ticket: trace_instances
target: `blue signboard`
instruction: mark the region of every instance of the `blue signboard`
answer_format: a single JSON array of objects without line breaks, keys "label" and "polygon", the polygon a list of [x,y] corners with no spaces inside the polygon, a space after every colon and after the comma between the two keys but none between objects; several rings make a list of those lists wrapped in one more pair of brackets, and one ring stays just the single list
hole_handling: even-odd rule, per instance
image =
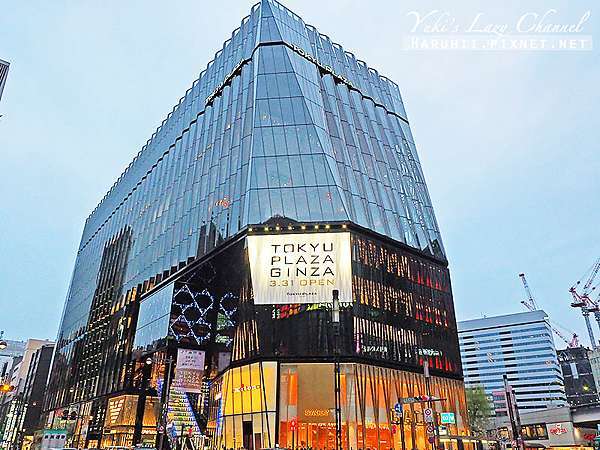
[{"label": "blue signboard", "polygon": [[442,412],[441,415],[441,423],[444,424],[455,424],[455,414],[452,412]]}]

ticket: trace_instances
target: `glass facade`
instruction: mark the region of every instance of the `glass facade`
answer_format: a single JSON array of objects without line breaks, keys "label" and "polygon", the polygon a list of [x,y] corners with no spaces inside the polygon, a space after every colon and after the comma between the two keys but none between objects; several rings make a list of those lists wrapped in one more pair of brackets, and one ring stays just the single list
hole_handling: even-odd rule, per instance
[{"label": "glass facade", "polygon": [[135,336],[133,344],[134,349],[138,349],[148,351],[158,347],[162,343],[159,341],[168,335],[171,316],[171,312],[174,289],[174,284],[171,283],[150,296],[140,303]]},{"label": "glass facade", "polygon": [[[193,265],[174,281],[142,298],[133,348],[134,354],[154,351],[161,348],[169,337],[179,345],[192,346],[208,350],[215,366],[222,366],[223,352],[238,365],[260,357],[284,359],[304,358],[327,359],[335,355],[334,333],[331,323],[331,299],[325,298],[310,304],[254,305],[246,239],[242,238]],[[382,363],[420,372],[426,359],[432,373],[458,378],[462,375],[454,311],[447,268],[435,260],[376,236],[368,236],[358,229],[350,232],[352,285],[353,298],[341,305],[339,352],[342,356],[372,363]],[[330,225],[323,233],[334,232],[343,225]]]},{"label": "glass facade", "polygon": [[[258,225],[283,224],[300,231],[317,224],[352,229],[352,299],[345,299],[341,313],[341,354],[345,359],[419,373],[427,359],[433,375],[459,381],[462,376],[456,336],[456,326],[446,258],[398,86],[275,1],[263,0],[255,5],[86,220],[64,309],[45,407],[50,425],[62,407],[84,411],[89,421],[78,420],[74,425],[89,442],[101,443],[109,409],[108,397],[143,394],[147,381],[139,376],[139,360],[149,353],[160,352],[162,368],[149,383],[160,397],[165,380],[164,361],[175,346],[206,351],[208,375],[220,377],[230,364],[240,367],[264,359],[292,362],[306,357],[326,365],[335,353],[329,299],[309,305],[254,305],[245,236]],[[183,406],[190,404],[198,424],[206,420],[208,404],[196,397],[173,394]],[[277,427],[269,409],[260,426]],[[127,440],[139,431],[126,430]]]}]

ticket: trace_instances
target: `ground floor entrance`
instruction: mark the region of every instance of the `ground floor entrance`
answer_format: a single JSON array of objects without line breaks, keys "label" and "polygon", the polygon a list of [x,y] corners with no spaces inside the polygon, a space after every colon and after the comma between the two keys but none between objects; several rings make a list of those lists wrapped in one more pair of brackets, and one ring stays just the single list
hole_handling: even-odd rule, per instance
[{"label": "ground floor entrance", "polygon": [[[295,449],[336,449],[336,422],[339,423],[341,447],[345,449],[397,449],[402,450],[431,449],[434,441],[441,448],[454,448],[475,449],[475,441],[468,438],[469,432],[463,383],[458,380],[436,377],[426,380],[422,374],[356,363],[340,364],[338,373],[332,363],[292,363],[262,362],[229,369],[211,384],[211,413],[207,433],[211,438],[211,448],[256,450],[276,447]],[[337,403],[335,397],[336,377],[340,392]],[[431,402],[419,401],[423,397],[439,399]],[[339,406],[336,416],[336,402]]]}]

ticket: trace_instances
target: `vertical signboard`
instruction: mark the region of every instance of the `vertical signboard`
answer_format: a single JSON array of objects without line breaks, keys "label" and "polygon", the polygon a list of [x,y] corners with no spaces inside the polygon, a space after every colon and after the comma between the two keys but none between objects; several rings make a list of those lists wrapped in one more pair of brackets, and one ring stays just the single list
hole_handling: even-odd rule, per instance
[{"label": "vertical signboard", "polygon": [[319,233],[261,235],[248,236],[248,249],[255,304],[290,304],[331,302],[333,290],[338,290],[340,302],[352,302],[352,292],[350,232],[327,232]]},{"label": "vertical signboard", "polygon": [[174,386],[184,392],[197,393],[202,393],[202,383],[204,371],[205,356],[205,352],[200,350],[195,350],[183,349],[179,348],[177,356],[177,363],[175,373],[175,379],[172,381]]}]

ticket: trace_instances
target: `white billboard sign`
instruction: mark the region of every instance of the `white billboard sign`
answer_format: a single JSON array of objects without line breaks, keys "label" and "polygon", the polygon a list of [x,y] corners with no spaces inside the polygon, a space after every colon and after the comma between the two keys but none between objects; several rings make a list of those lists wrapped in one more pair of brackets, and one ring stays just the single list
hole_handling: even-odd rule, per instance
[{"label": "white billboard sign", "polygon": [[248,236],[248,249],[255,304],[331,303],[333,290],[338,290],[340,302],[352,302],[351,252],[349,231],[320,233],[257,235]]},{"label": "white billboard sign", "polygon": [[205,352],[200,350],[192,350],[179,348],[177,356],[177,363],[175,373],[175,378],[173,382],[174,386],[185,392],[198,393],[202,393],[202,385],[204,373]]}]

